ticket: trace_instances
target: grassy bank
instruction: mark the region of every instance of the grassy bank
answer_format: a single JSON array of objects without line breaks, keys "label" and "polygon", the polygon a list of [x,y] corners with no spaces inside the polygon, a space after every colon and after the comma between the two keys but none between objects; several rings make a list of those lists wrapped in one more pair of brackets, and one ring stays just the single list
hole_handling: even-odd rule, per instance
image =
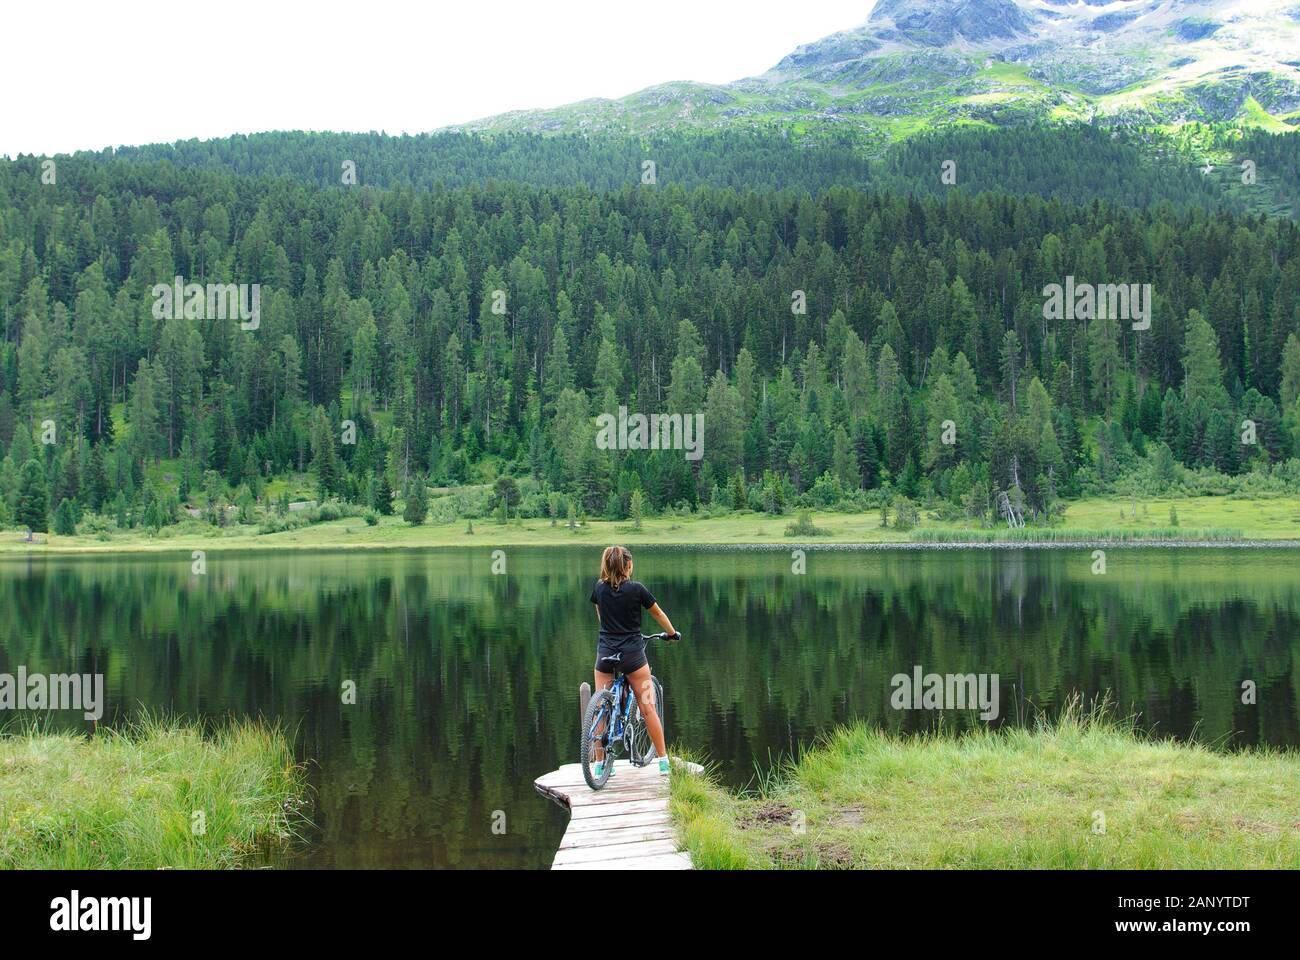
[{"label": "grassy bank", "polygon": [[282,734],[256,723],[233,723],[206,739],[195,725],[146,718],[120,732],[104,731],[90,737],[30,730],[0,734],[0,869],[227,868],[242,866],[260,846],[285,842],[298,822],[305,783]]},{"label": "grassy bank", "polygon": [[703,778],[675,770],[672,782],[672,809],[697,868],[1300,868],[1300,757],[1274,752],[1218,754],[1202,746],[1142,739],[1124,727],[1074,714],[1053,725],[1030,730],[902,739],[860,726],[840,731],[781,772],[757,794],[734,796]]},{"label": "grassy bank", "polygon": [[[17,530],[0,531],[0,554],[85,553],[216,550],[473,547],[579,544],[589,546],[620,542],[630,545],[664,544],[715,545],[814,543],[873,543],[1026,541],[1040,529],[1045,541],[1060,540],[1062,529],[1073,539],[1116,542],[1167,541],[1180,532],[1189,541],[1211,533],[1210,539],[1300,540],[1300,497],[1237,499],[1230,497],[1200,497],[1175,500],[1153,499],[1134,506],[1128,499],[1106,498],[1071,502],[1062,523],[1053,528],[981,529],[964,523],[939,521],[922,509],[922,522],[910,532],[881,526],[879,513],[815,512],[815,524],[825,535],[791,538],[784,533],[795,516],[749,512],[646,518],[638,529],[629,521],[591,520],[574,529],[542,519],[511,520],[503,525],[494,519],[410,525],[397,516],[383,517],[372,527],[361,516],[329,521],[278,533],[260,535],[255,525],[219,528],[191,519],[155,534],[142,529],[114,531],[109,536],[40,534],[41,543],[25,543]],[[1170,507],[1176,507],[1180,525],[1171,528]]]}]

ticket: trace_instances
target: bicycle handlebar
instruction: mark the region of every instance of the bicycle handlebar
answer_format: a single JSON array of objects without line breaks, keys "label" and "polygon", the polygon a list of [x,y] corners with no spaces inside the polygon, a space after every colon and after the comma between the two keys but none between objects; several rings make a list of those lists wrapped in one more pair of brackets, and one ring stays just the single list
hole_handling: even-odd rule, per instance
[{"label": "bicycle handlebar", "polygon": [[671,643],[680,642],[682,634],[679,631],[674,634],[669,634],[662,632],[651,635],[642,635],[643,640],[649,641],[652,640],[665,640]]}]

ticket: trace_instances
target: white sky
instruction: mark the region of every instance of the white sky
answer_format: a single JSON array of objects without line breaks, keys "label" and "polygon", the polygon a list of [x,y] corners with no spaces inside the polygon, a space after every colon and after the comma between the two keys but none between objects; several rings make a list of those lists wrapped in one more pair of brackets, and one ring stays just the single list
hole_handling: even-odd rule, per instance
[{"label": "white sky", "polygon": [[14,0],[0,14],[5,53],[5,91],[0,100],[0,154],[47,153],[285,129],[415,133],[516,109],[549,107],[595,96],[615,98],[670,79],[726,82],[765,71],[799,44],[864,23],[875,0],[460,0],[375,0],[290,3],[277,0],[210,2],[32,2]]}]

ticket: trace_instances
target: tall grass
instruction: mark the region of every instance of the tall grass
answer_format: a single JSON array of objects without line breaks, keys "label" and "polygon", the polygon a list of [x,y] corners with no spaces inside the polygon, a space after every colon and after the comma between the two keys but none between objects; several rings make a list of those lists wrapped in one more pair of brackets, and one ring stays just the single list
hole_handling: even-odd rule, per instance
[{"label": "tall grass", "polygon": [[935,543],[999,543],[1118,542],[1162,542],[1175,541],[1224,542],[1242,539],[1242,531],[1228,528],[1187,529],[1176,527],[1140,529],[1076,529],[1058,528],[956,529],[946,528],[916,530],[910,536],[914,542]]},{"label": "tall grass", "polygon": [[305,780],[283,733],[256,722],[231,722],[205,737],[197,724],[145,716],[118,730],[105,730],[92,736],[44,731],[34,726],[0,734],[0,868],[83,869],[108,868],[226,868],[244,865],[260,847],[287,843],[303,821]]},{"label": "tall grass", "polygon": [[838,730],[764,784],[762,791],[740,794],[724,791],[708,778],[675,771],[671,787],[673,814],[697,868],[1300,868],[1300,756],[1268,750],[1223,754],[1202,745],[1144,738],[1130,724],[1074,708],[1053,722],[957,735],[942,733],[903,737],[858,724]]}]

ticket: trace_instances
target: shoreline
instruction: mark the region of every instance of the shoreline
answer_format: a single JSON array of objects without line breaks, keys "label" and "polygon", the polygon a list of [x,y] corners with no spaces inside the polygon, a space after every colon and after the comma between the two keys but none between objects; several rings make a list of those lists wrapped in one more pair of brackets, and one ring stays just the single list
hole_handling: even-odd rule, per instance
[{"label": "shoreline", "polygon": [[[810,541],[792,540],[786,543],[726,541],[663,542],[622,537],[621,542],[640,549],[668,552],[702,550],[727,553],[755,552],[782,553],[794,550],[825,552],[904,552],[987,551],[1102,549],[1151,549],[1300,550],[1300,539],[1243,538],[1239,540],[1099,538],[1073,540],[928,542],[922,541]],[[197,550],[219,554],[384,552],[409,553],[461,551],[475,547],[525,549],[597,549],[604,540],[576,542],[571,540],[537,541],[500,537],[479,544],[474,541],[414,543],[388,542],[349,543],[342,539],[314,543],[252,542],[243,539],[226,545],[220,539],[174,543],[135,543],[103,546],[71,545],[24,549],[16,545],[0,544],[0,561],[51,558],[110,557],[138,557],[191,554]]]},{"label": "shoreline", "polygon": [[[1011,528],[975,526],[930,514],[908,531],[882,525],[879,513],[814,510],[808,515],[706,510],[647,517],[638,525],[630,520],[585,519],[571,529],[565,521],[542,517],[513,518],[504,524],[495,518],[439,517],[414,527],[395,515],[380,517],[375,524],[360,516],[347,516],[265,533],[254,523],[219,527],[190,518],[152,533],[144,528],[96,530],[88,527],[79,535],[38,534],[40,543],[25,543],[22,531],[11,527],[0,532],[0,558],[14,558],[214,553],[476,550],[534,547],[598,549],[614,542],[639,548],[707,550],[721,552],[816,550],[867,551],[1116,549],[1142,547],[1181,549],[1229,548],[1242,549],[1300,549],[1300,496],[1241,499],[1208,496],[1142,504],[1141,517],[1131,501],[1103,498],[1072,502],[1063,521],[1050,527]],[[797,525],[802,518],[813,524],[805,530]]]}]

